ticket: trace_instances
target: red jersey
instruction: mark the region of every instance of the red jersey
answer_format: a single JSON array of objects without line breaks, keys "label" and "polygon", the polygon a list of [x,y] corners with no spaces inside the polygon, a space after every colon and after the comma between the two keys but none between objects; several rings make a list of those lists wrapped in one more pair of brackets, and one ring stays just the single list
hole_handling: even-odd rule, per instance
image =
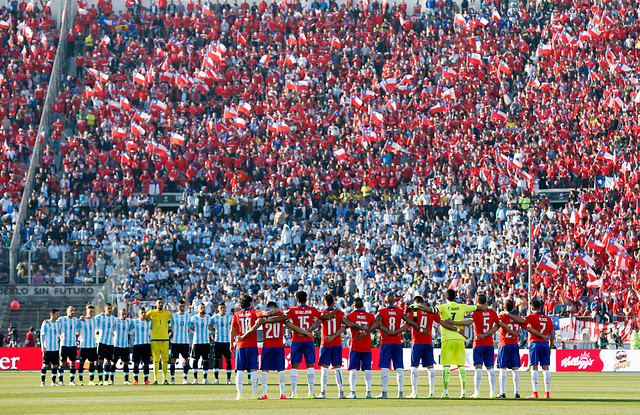
[{"label": "red jersey", "polygon": [[[500,332],[499,337],[499,347],[512,344],[518,344],[518,338],[514,337],[504,329],[502,327],[499,332]],[[508,315],[502,315],[498,318],[505,324],[513,331],[519,331],[520,325],[513,321]]]},{"label": "red jersey", "polygon": [[[428,313],[419,309],[407,309],[405,314],[422,329],[426,329],[432,332],[433,321],[440,323],[441,319],[440,315],[436,313]],[[412,327],[411,329],[412,337],[412,345],[421,344],[426,344],[433,345],[432,335],[426,335]]]},{"label": "red jersey", "polygon": [[[526,317],[526,323],[532,328],[544,335],[548,335],[553,328],[553,324],[550,317],[538,312],[537,312]],[[529,334],[529,343],[534,342],[546,342],[543,339],[530,333]]]},{"label": "red jersey", "polygon": [[[231,326],[236,328],[237,336],[241,336],[251,329],[260,315],[260,311],[253,309],[244,309],[235,313],[233,317]],[[248,347],[257,347],[257,334],[255,331],[254,333],[236,343],[236,348],[238,349]]]},{"label": "red jersey", "polygon": [[283,331],[284,322],[269,323],[269,320],[283,315],[285,314],[281,312],[279,312],[274,315],[270,317],[268,317],[266,321],[263,325],[263,348],[272,347],[277,347],[281,348],[284,347],[284,343],[283,339],[284,329]]},{"label": "red jersey", "polygon": [[[315,318],[319,318],[321,314],[315,307],[304,305],[298,305],[300,306],[295,306],[288,310],[286,315],[291,320],[293,324],[307,331],[314,322]],[[292,342],[313,341],[309,337],[300,335],[296,332],[293,332]]]},{"label": "red jersey", "polygon": [[[386,326],[389,330],[394,331],[398,329],[403,325],[401,320],[404,314],[400,308],[394,307],[386,307],[378,310],[378,317],[382,317],[382,325]],[[387,335],[384,331],[381,331],[381,345],[392,344],[402,344],[400,335],[392,336]]]},{"label": "red jersey", "polygon": [[499,322],[499,318],[497,314],[494,310],[484,310],[482,311],[476,311],[472,313],[473,325],[475,335],[474,338],[473,347],[488,346],[493,346],[494,345],[492,336],[488,336],[478,341],[478,335],[485,334]]},{"label": "red jersey", "polygon": [[[325,337],[335,334],[338,329],[341,325],[341,319],[345,316],[344,312],[338,310],[335,316],[328,320],[323,320],[321,324],[321,346],[326,347],[341,346],[342,344],[341,336],[337,336],[334,340],[328,343],[325,343]],[[322,311],[322,314],[327,314],[333,311],[335,309],[331,308],[332,309],[326,309]]]},{"label": "red jersey", "polygon": [[[363,339],[359,340],[355,338],[363,333],[356,329],[350,329],[351,331],[350,350],[356,352],[371,352],[371,335],[365,335]],[[370,313],[363,310],[356,310],[345,317],[351,322],[357,324],[362,327],[369,327],[375,323],[375,317]]]}]

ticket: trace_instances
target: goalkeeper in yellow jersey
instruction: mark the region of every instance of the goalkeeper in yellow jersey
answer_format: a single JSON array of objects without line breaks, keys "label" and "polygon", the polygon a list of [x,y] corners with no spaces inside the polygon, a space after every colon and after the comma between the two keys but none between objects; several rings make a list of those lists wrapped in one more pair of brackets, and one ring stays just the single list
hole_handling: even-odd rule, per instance
[{"label": "goalkeeper in yellow jersey", "polygon": [[168,328],[172,313],[164,308],[164,301],[161,297],[156,300],[156,308],[147,312],[146,317],[151,323],[151,350],[153,362],[154,384],[158,384],[158,369],[161,361],[162,367],[164,384],[169,384],[167,375],[167,371],[169,360],[169,335]]},{"label": "goalkeeper in yellow jersey", "polygon": [[[465,339],[463,335],[456,331],[451,331],[442,326],[441,331],[442,337],[441,360],[443,367],[443,379],[444,385],[443,398],[449,398],[448,389],[450,373],[450,366],[455,364],[458,368],[461,384],[461,398],[466,397],[466,380],[465,357]],[[468,305],[455,302],[456,292],[452,289],[448,289],[445,294],[447,302],[436,307],[441,319],[450,324],[458,326],[471,324],[473,320],[464,321],[465,314],[478,310],[482,311],[488,308],[484,305]]]}]

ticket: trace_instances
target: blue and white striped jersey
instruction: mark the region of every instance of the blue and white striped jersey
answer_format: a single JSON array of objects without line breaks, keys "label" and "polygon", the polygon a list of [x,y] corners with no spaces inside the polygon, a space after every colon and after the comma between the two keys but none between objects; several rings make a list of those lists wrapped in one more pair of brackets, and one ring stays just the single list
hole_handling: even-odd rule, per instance
[{"label": "blue and white striped jersey", "polygon": [[127,318],[123,320],[122,318],[117,318],[115,321],[113,330],[114,338],[114,347],[123,348],[129,348],[129,332],[130,328],[131,320]]},{"label": "blue and white striped jersey", "polygon": [[190,323],[189,327],[194,328],[193,344],[209,344],[209,332],[210,332],[208,327],[211,322],[210,316],[201,317],[198,315],[193,315],[190,319]]},{"label": "blue and white striped jersey", "polygon": [[170,324],[169,324],[172,328],[172,344],[189,344],[189,334],[188,330],[190,319],[190,314],[185,312],[184,314],[174,313],[172,315]]},{"label": "blue and white striped jersey", "polygon": [[229,333],[230,335],[230,328],[233,316],[232,314],[228,313],[223,316],[217,314],[213,315],[211,319],[211,323],[214,329],[215,342],[222,343],[230,343]]},{"label": "blue and white striped jersey", "polygon": [[144,344],[150,344],[151,322],[138,319],[133,319],[135,320],[131,320],[131,324],[129,330],[134,332],[134,336],[133,342],[134,346]]},{"label": "blue and white striped jersey", "polygon": [[90,318],[92,319],[85,318],[85,320],[79,322],[80,338],[80,348],[96,348],[96,322],[95,318]]},{"label": "blue and white striped jersey", "polygon": [[76,340],[77,336],[76,333],[78,329],[79,331],[80,322],[77,317],[70,318],[63,316],[56,321],[59,326],[60,334],[61,335],[60,344],[63,347],[77,347]]},{"label": "blue and white striped jersey", "polygon": [[59,334],[60,336],[59,326],[58,322],[53,322],[49,319],[44,320],[41,326],[40,335],[41,345],[45,347],[46,351],[59,351],[60,349]]},{"label": "blue and white striped jersey", "polygon": [[108,345],[113,345],[113,330],[115,322],[118,318],[114,316],[108,316],[104,314],[100,314],[94,317],[96,328],[99,332],[97,339],[97,343]]}]

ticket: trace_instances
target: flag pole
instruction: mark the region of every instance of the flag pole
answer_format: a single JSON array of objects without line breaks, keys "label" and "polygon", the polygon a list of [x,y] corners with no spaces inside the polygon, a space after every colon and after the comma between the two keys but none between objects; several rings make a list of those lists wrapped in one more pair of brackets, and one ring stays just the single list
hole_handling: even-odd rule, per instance
[{"label": "flag pole", "polygon": [[531,306],[532,294],[532,235],[532,225],[533,213],[530,206],[527,214],[528,218],[528,303],[529,311]]}]

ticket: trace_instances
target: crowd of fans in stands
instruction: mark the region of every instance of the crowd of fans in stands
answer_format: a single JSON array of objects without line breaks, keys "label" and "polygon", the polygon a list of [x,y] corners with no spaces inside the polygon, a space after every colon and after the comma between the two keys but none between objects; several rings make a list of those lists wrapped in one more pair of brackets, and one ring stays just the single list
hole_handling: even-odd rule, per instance
[{"label": "crowd of fans in stands", "polygon": [[[133,5],[126,13],[116,13],[102,0],[97,8],[82,5],[69,40],[73,42],[75,71],[53,109],[71,134],[59,143],[61,161],[56,163],[56,142],[47,149],[30,205],[30,218],[24,229],[25,252],[40,251],[33,265],[39,281],[53,281],[48,259],[74,246],[90,246],[90,254],[73,257],[64,273],[67,282],[87,282],[113,275],[112,258],[127,252],[131,268],[120,294],[130,302],[163,296],[172,301],[184,296],[191,302],[232,302],[243,292],[252,291],[261,306],[271,299],[288,306],[296,289],[307,289],[314,304],[328,289],[347,307],[357,295],[366,298],[367,307],[376,307],[387,291],[400,291],[407,300],[419,292],[435,303],[448,286],[459,287],[462,301],[470,301],[478,290],[486,291],[496,308],[507,298],[517,299],[523,312],[526,308],[529,219],[534,241],[532,292],[546,300],[546,311],[556,315],[591,315],[600,320],[640,315],[638,267],[638,136],[640,122],[637,116],[638,1],[595,2],[575,1],[482,4],[479,11],[432,0],[412,11],[403,3],[339,6],[334,3],[162,3],[149,9]],[[572,188],[568,203],[552,205],[538,190]],[[162,209],[158,203],[165,193],[182,194],[179,209]]]}]

